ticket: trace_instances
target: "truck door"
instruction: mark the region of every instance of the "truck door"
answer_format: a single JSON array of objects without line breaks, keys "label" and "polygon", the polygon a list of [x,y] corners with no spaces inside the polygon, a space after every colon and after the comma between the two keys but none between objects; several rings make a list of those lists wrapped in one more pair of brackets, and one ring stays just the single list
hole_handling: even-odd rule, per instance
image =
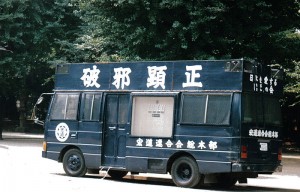
[{"label": "truck door", "polygon": [[77,117],[78,111],[79,97],[80,93],[55,93],[51,109],[49,120],[47,120],[45,126],[47,129],[47,133],[50,139],[48,140],[51,142],[59,142],[76,143],[77,145],[78,139],[77,141],[78,123]]},{"label": "truck door", "polygon": [[104,124],[103,153],[103,166],[116,166],[123,167],[125,164],[125,160],[126,138],[126,134],[128,131],[128,124],[127,126],[128,118],[129,94],[106,94],[105,103],[105,109],[104,118],[105,126]]},{"label": "truck door", "polygon": [[86,164],[92,167],[97,168],[100,166],[101,158],[102,131],[103,122],[100,119],[100,115],[102,99],[102,93],[100,92],[92,93],[94,92],[86,92],[82,94],[81,102],[80,119],[79,124],[78,139],[78,143],[87,145],[81,148],[81,149],[85,157]]}]

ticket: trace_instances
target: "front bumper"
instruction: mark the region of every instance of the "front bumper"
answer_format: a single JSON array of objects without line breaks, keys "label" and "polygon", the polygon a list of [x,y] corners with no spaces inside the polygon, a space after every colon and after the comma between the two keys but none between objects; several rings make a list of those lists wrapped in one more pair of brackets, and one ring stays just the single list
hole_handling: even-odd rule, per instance
[{"label": "front bumper", "polygon": [[56,152],[42,151],[42,157],[45,158],[57,161],[59,161],[59,153]]}]

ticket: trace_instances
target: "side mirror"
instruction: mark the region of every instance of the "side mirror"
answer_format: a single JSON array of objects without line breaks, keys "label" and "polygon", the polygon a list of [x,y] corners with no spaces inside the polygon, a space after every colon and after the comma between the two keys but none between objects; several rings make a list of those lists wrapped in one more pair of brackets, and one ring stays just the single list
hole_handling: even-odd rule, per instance
[{"label": "side mirror", "polygon": [[41,102],[45,99],[42,97],[43,96],[39,97],[36,103],[37,106],[38,104],[43,103]]}]

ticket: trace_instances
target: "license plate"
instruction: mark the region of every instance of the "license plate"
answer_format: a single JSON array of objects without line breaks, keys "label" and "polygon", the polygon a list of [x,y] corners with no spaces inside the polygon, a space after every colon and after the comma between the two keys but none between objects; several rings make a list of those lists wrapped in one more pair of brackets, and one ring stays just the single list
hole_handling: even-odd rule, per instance
[{"label": "license plate", "polygon": [[260,143],[260,151],[268,151],[268,143]]}]

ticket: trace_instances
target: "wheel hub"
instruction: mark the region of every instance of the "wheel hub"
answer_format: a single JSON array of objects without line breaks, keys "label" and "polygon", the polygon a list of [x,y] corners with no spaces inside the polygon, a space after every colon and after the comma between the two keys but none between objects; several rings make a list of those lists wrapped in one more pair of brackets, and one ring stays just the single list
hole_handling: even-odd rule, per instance
[{"label": "wheel hub", "polygon": [[185,164],[181,166],[179,170],[179,174],[182,179],[186,179],[185,180],[190,178],[191,176],[191,170],[189,166]]},{"label": "wheel hub", "polygon": [[69,161],[69,166],[71,170],[75,171],[79,169],[81,165],[81,163],[79,157],[75,155],[71,156],[70,156],[69,160],[68,163]]},{"label": "wheel hub", "polygon": [[190,174],[190,170],[189,169],[185,169],[184,168],[183,173],[185,176],[189,176]]}]

